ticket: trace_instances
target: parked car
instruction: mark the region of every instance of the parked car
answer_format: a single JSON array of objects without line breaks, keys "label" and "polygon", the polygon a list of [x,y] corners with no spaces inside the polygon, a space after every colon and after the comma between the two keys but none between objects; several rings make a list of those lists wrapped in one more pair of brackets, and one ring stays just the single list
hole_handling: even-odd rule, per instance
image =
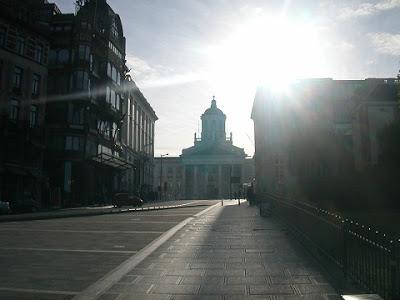
[{"label": "parked car", "polygon": [[6,214],[10,213],[10,207],[9,202],[0,201],[0,214]]},{"label": "parked car", "polygon": [[129,194],[127,193],[116,193],[113,198],[113,203],[114,207],[129,206],[141,207],[143,205],[143,201],[140,197],[136,196],[129,196]]},{"label": "parked car", "polygon": [[25,192],[23,198],[24,199],[18,199],[17,201],[13,202],[10,203],[10,208],[12,213],[29,213],[38,211],[40,208],[40,203],[37,202],[33,194],[29,192]]}]

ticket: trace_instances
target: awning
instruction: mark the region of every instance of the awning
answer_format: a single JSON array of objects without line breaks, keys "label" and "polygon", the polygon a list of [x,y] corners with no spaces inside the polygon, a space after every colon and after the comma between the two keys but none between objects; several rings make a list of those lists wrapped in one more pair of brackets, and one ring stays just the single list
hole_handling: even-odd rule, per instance
[{"label": "awning", "polygon": [[105,153],[101,153],[97,155],[90,158],[92,160],[98,163],[121,170],[125,170],[129,169],[134,168],[134,164],[126,160],[116,156],[114,156],[110,154]]}]

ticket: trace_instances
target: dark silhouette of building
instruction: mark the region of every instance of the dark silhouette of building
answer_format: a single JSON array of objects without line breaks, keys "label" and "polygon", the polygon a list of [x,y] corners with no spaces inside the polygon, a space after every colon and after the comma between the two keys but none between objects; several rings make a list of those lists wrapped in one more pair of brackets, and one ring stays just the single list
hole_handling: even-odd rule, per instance
[{"label": "dark silhouette of building", "polygon": [[33,203],[38,207],[61,207],[111,202],[114,192],[125,191],[142,195],[151,190],[154,147],[154,123],[158,117],[127,72],[125,57],[125,39],[120,18],[104,0],[76,1],[76,14],[63,14],[56,5],[45,0],[0,0],[0,126],[0,200],[16,203]]},{"label": "dark silhouette of building", "polygon": [[121,127],[123,119],[122,104],[124,100],[122,87],[127,69],[125,62],[125,39],[120,18],[104,0],[79,1],[76,14],[62,14],[54,7],[49,19],[52,41],[49,57],[49,78],[48,89],[49,95],[46,120],[49,139],[46,155],[46,169],[50,177],[51,205],[74,206],[78,205],[109,202],[114,193],[121,190],[121,183],[124,171],[133,167],[133,164],[124,158],[121,140]]},{"label": "dark silhouette of building", "polygon": [[1,0],[0,5],[0,201],[9,201],[12,208],[21,207],[40,207],[48,184],[47,176],[43,170],[43,164],[45,144],[45,134],[44,125],[46,109],[45,105],[48,73],[47,66],[49,47],[49,34],[47,26],[41,22],[41,13],[46,5],[43,1],[25,0]]},{"label": "dark silhouette of building", "polygon": [[[260,199],[265,199],[267,193],[278,193],[285,194],[290,197],[295,197],[297,191],[302,189],[298,180],[299,174],[309,174],[313,173],[334,175],[338,170],[346,168],[349,164],[356,169],[361,170],[366,167],[377,163],[379,155],[378,133],[384,126],[398,118],[398,104],[397,100],[398,80],[393,78],[382,79],[348,80],[334,80],[326,78],[299,80],[289,86],[289,93],[277,93],[267,87],[259,87],[255,97],[251,116],[254,122],[255,142],[255,157],[256,193]],[[318,148],[322,157],[312,157],[298,165],[298,151],[293,151],[293,141],[303,136],[315,141],[317,145],[302,145],[302,149]],[[328,135],[331,141],[335,141],[337,148],[332,142],[329,147],[323,142]],[[324,157],[334,158],[328,162]]]}]

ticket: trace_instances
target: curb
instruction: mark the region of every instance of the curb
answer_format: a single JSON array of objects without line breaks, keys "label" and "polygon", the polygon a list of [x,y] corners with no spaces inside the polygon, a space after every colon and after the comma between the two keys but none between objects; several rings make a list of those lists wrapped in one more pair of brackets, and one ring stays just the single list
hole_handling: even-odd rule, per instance
[{"label": "curb", "polygon": [[112,214],[129,213],[140,211],[150,211],[170,209],[183,208],[188,207],[211,206],[213,205],[202,204],[188,203],[187,204],[171,205],[157,205],[153,206],[132,208],[118,209],[112,209],[87,211],[81,212],[70,212],[63,214],[62,213],[50,214],[43,213],[43,215],[30,215],[28,214],[24,215],[8,216],[0,218],[0,223],[20,221],[28,221],[39,220],[54,219],[63,218],[92,216]]}]

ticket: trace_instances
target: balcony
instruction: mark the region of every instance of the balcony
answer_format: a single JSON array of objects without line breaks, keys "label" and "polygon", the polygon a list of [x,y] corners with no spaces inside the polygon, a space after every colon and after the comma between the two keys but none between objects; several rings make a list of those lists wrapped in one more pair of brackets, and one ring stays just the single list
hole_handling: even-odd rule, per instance
[{"label": "balcony", "polygon": [[116,156],[112,154],[102,152],[98,154],[89,158],[91,160],[101,165],[111,167],[119,170],[122,171],[134,168],[134,164],[120,157]]}]

